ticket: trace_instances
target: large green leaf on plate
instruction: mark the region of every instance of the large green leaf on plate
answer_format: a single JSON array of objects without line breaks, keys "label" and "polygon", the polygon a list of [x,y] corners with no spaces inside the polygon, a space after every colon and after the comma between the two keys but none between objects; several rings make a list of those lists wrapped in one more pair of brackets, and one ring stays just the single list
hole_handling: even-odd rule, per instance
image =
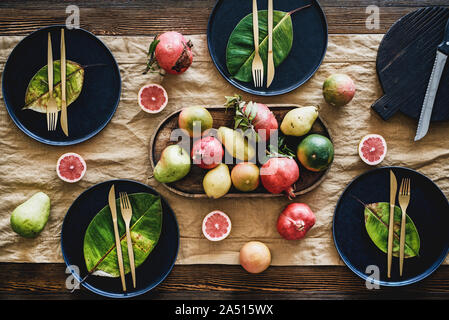
[{"label": "large green leaf on plate", "polygon": [[[252,13],[242,19],[237,25],[231,34],[227,44],[226,57],[227,68],[232,77],[243,82],[248,82],[252,81],[252,63],[254,56],[253,26],[252,19]],[[293,39],[293,31],[291,13],[279,11],[273,11],[273,58],[275,67],[279,66],[287,57],[292,47]],[[259,24],[259,53],[263,61],[265,70],[267,65],[268,39],[267,14],[267,10],[262,10],[258,12]]]},{"label": "large green leaf on plate", "polygon": [[[93,218],[86,231],[84,239],[84,256],[88,272],[94,274],[103,276],[118,277],[119,273],[113,226],[111,212],[109,206],[106,206]],[[133,213],[130,225],[131,235],[133,245],[136,268],[144,262],[157,243],[160,237],[162,222],[162,209],[160,197],[145,193],[137,193],[129,195]],[[125,273],[130,272],[125,229],[125,225],[121,215],[119,200],[117,198],[117,204],[118,226],[121,239],[121,244],[124,263]]]},{"label": "large green leaf on plate", "polygon": [[[42,113],[46,113],[46,108],[49,98],[48,85],[47,64],[35,74],[28,85],[25,96],[25,105],[22,109],[30,109]],[[75,62],[67,60],[66,65],[66,92],[67,106],[74,102],[79,96],[82,90],[84,79],[84,70],[82,66]],[[54,90],[53,94],[56,100],[59,111],[61,108],[61,86],[60,59],[53,62],[54,68]]]},{"label": "large green leaf on plate", "polygon": [[[385,253],[387,253],[388,239],[388,229],[390,209],[390,204],[386,202],[379,202],[366,205],[364,212],[366,230],[371,239],[378,248]],[[420,240],[418,232],[411,218],[407,214],[406,219],[406,232],[404,254],[405,258],[414,257],[419,255],[420,245]],[[399,245],[402,210],[397,206],[395,206],[394,217],[394,226],[393,255],[397,257],[399,256]]]}]

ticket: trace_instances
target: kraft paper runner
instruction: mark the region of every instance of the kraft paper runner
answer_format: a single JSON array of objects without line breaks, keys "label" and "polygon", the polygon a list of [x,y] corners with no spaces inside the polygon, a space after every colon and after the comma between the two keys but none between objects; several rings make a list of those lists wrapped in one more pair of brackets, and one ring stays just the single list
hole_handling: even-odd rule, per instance
[{"label": "kraft paper runner", "polygon": [[[169,203],[175,212],[179,224],[181,239],[177,264],[238,264],[238,251],[244,243],[251,240],[264,241],[272,252],[272,265],[343,265],[333,244],[332,221],[335,205],[345,186],[355,177],[371,168],[360,160],[357,151],[358,142],[367,133],[380,133],[387,139],[388,153],[382,165],[406,166],[417,170],[434,180],[447,196],[449,195],[449,150],[442,141],[449,133],[449,122],[432,124],[430,131],[423,141],[413,142],[417,122],[399,113],[387,122],[383,121],[369,107],[382,93],[375,70],[376,52],[383,35],[331,35],[326,57],[323,64],[311,80],[295,91],[278,97],[258,97],[245,94],[228,84],[216,70],[209,56],[205,35],[187,36],[194,44],[194,64],[184,75],[160,77],[156,74],[142,75],[146,61],[146,53],[152,37],[100,37],[113,53],[119,65],[122,79],[122,93],[120,105],[110,124],[94,138],[79,145],[61,148],[43,145],[26,136],[15,126],[7,113],[2,98],[0,105],[0,262],[62,262],[60,243],[60,230],[66,210],[80,193],[97,183],[116,178],[132,179],[154,186]],[[154,129],[162,119],[174,111],[186,106],[223,104],[225,95],[240,93],[245,99],[268,103],[293,103],[303,105],[319,105],[321,115],[328,125],[335,145],[335,160],[325,181],[313,191],[294,200],[307,203],[316,214],[318,220],[305,239],[298,241],[284,241],[276,231],[277,216],[290,201],[286,198],[201,200],[185,198],[171,193],[153,179],[147,179],[151,174],[148,152],[149,141]],[[9,221],[12,210],[37,191],[44,191],[50,196],[52,203],[50,219],[42,233],[35,239],[23,239],[11,230]],[[339,108],[328,106],[322,96],[321,86],[326,77],[335,72],[347,73],[356,81],[357,95],[349,105]],[[162,83],[169,95],[169,104],[159,115],[150,115],[141,111],[137,103],[137,94],[140,87],[151,82]],[[231,234],[226,240],[216,243],[211,242],[202,237],[201,226],[203,216],[216,208],[230,215],[233,227]],[[60,155],[67,152],[81,153],[87,163],[87,172],[83,180],[75,184],[64,183],[57,178],[55,164]],[[0,67],[2,71],[8,55],[22,37],[0,37]]]}]

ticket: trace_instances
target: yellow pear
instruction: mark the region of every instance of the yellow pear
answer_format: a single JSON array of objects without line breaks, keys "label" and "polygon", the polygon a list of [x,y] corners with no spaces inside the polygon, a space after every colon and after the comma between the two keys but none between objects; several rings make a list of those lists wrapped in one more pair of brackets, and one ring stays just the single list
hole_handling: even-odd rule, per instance
[{"label": "yellow pear", "polygon": [[241,131],[234,130],[230,128],[226,127],[220,127],[218,130],[218,137],[220,141],[225,147],[228,153],[232,155],[235,158],[243,161],[247,161],[251,159],[256,155],[256,151],[253,145],[249,143],[247,139],[244,136]]},{"label": "yellow pear", "polygon": [[209,171],[205,176],[203,180],[203,187],[208,197],[216,199],[221,197],[228,193],[232,183],[230,174],[228,166],[222,163],[215,168]]},{"label": "yellow pear", "polygon": [[296,108],[288,112],[285,116],[281,124],[280,128],[282,132],[286,135],[293,136],[302,136],[308,133],[311,129],[314,123],[318,116],[318,108],[314,106],[308,106]]}]

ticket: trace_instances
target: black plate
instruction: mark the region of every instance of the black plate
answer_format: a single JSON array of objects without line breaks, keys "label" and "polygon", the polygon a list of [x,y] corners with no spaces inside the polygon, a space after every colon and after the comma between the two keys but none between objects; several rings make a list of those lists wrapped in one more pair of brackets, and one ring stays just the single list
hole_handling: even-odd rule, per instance
[{"label": "black plate", "polygon": [[[373,265],[379,267],[379,279],[373,283],[388,286],[398,286],[410,284],[419,281],[431,274],[444,260],[449,250],[449,204],[444,194],[430,179],[418,172],[407,168],[399,167],[382,167],[363,174],[352,181],[344,191],[336,207],[333,222],[333,233],[335,245],[342,259],[351,270],[365,280],[372,275],[372,271],[365,273],[368,266]],[[403,276],[399,277],[399,259],[393,257],[391,278],[387,279],[387,255],[378,249],[369,237],[364,224],[364,208],[353,196],[367,204],[378,202],[389,202],[390,183],[390,168],[395,173],[399,188],[402,178],[406,177],[411,178],[411,200],[407,210],[408,214],[414,222],[419,234],[421,242],[419,257],[405,259]]]},{"label": "black plate", "polygon": [[[294,90],[309,80],[318,69],[324,58],[327,47],[328,37],[326,18],[318,2],[314,0],[278,0],[274,2],[274,10],[289,12],[290,11],[308,4],[312,4],[312,6],[297,13],[292,16],[293,28],[293,45],[290,53],[283,63],[276,68],[274,80],[269,88],[255,88],[252,82],[246,83],[232,79],[226,65],[226,48],[229,37],[239,21],[252,12],[252,2],[237,0],[219,0],[210,15],[207,32],[208,47],[212,59],[215,65],[224,78],[234,86],[246,92],[257,95],[266,96],[280,95]],[[257,10],[267,10],[267,2],[259,1]],[[266,69],[264,73],[266,78]]]},{"label": "black plate", "polygon": [[51,32],[53,55],[54,60],[60,60],[60,29],[64,26],[50,26],[34,32],[22,40],[12,51],[6,63],[3,74],[2,85],[3,95],[7,110],[15,124],[27,135],[40,142],[52,145],[71,145],[82,142],[92,137],[102,130],[112,118],[120,99],[121,87],[121,81],[119,69],[111,52],[100,40],[88,31],[81,29],[65,30],[66,58],[85,66],[85,77],[82,91],[79,97],[67,108],[68,116],[69,137],[65,136],[60,126],[60,118],[56,131],[48,132],[45,114],[23,109],[26,89],[29,82],[38,70],[47,64],[47,33]]},{"label": "black plate", "polygon": [[[105,296],[116,298],[124,298],[133,297],[144,293],[152,289],[162,282],[170,272],[176,260],[179,247],[179,230],[175,215],[165,200],[161,197],[163,212],[161,236],[156,246],[145,261],[136,269],[136,279],[137,287],[133,290],[131,275],[126,275],[128,293],[123,294],[120,277],[112,278],[91,275],[81,284],[92,292]],[[95,185],[84,192],[77,198],[69,209],[64,219],[61,234],[61,246],[63,257],[67,266],[75,266],[80,270],[78,275],[74,267],[70,270],[75,277],[79,281],[87,275],[83,251],[84,235],[89,224],[95,215],[108,204],[108,196],[111,185],[115,185],[116,197],[119,192],[136,193],[142,192],[157,195],[159,194],[148,186],[135,181],[125,180],[112,180]]]}]

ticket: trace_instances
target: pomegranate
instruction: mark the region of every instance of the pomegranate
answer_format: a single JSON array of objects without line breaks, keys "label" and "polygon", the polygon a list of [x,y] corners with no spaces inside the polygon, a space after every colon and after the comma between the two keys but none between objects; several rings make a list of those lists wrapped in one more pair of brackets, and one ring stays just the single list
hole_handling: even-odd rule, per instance
[{"label": "pomegranate", "polygon": [[173,74],[180,74],[184,72],[189,68],[193,61],[193,54],[191,49],[193,45],[190,41],[186,41],[183,35],[177,32],[171,31],[156,36],[151,44],[149,49],[150,59],[147,65],[147,71],[150,70],[155,62],[168,73]]},{"label": "pomegranate", "polygon": [[271,193],[278,194],[284,192],[288,195],[289,199],[295,197],[293,185],[299,178],[299,168],[295,160],[287,157],[276,157],[274,158],[270,158],[261,168],[260,175],[261,173],[261,181],[266,190],[267,190]]},{"label": "pomegranate", "polygon": [[259,103],[251,102],[245,103],[240,95],[236,94],[233,96],[226,97],[227,100],[225,104],[226,107],[231,107],[235,109],[235,125],[244,131],[251,130],[258,134],[262,141],[268,141],[270,137],[271,132],[278,129],[278,123],[274,115],[267,105]]},{"label": "pomegranate", "polygon": [[244,269],[250,273],[260,273],[267,269],[271,262],[271,253],[268,247],[264,243],[257,241],[250,241],[243,246],[240,251],[239,257],[240,263]]},{"label": "pomegranate", "polygon": [[191,153],[193,163],[204,169],[212,169],[218,166],[222,161],[224,154],[224,150],[221,143],[215,138],[211,136],[206,136],[194,142]]},{"label": "pomegranate", "polygon": [[[254,129],[258,134],[262,141],[269,141],[271,130],[278,130],[278,123],[272,111],[268,107],[267,105],[259,103],[253,103],[253,105],[257,110],[256,115],[252,121],[252,126],[253,124]],[[242,109],[245,114],[246,106]]]},{"label": "pomegranate", "polygon": [[304,238],[307,232],[312,228],[315,223],[316,219],[314,214],[308,205],[303,203],[292,203],[287,206],[280,214],[277,222],[277,229],[279,233],[284,239],[289,240],[298,240]]}]

